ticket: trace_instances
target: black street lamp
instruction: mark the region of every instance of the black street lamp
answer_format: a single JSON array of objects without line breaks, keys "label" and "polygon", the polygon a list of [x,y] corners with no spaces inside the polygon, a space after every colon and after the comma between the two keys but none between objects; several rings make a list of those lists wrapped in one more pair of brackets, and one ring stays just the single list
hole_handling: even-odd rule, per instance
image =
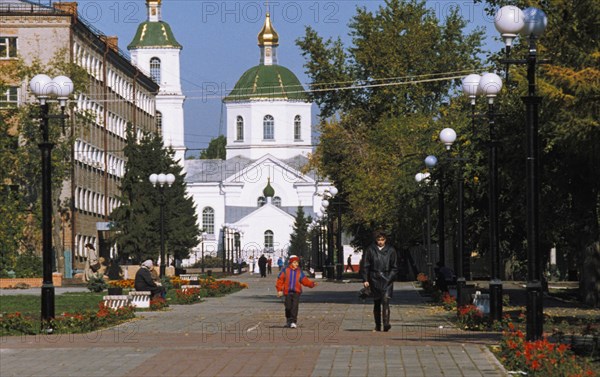
[{"label": "black street lamp", "polygon": [[[506,46],[505,50],[507,58],[502,61],[507,65],[506,73],[508,77],[508,68],[510,64],[527,64],[528,95],[522,98],[526,107],[527,145],[526,170],[527,192],[527,253],[528,257],[527,306],[526,314],[527,318],[526,334],[527,340],[536,340],[542,338],[543,326],[543,301],[542,278],[543,259],[539,244],[539,169],[538,156],[539,152],[538,137],[538,116],[541,97],[536,96],[535,70],[538,63],[536,41],[546,28],[547,18],[542,10],[535,8],[527,8],[523,11],[514,6],[506,6],[501,8],[495,18],[496,29],[501,33]],[[528,54],[526,59],[515,60],[509,59],[512,41],[518,34],[527,37],[529,41]]]},{"label": "black street lamp", "polygon": [[204,253],[205,249],[204,248],[204,244],[207,238],[207,233],[205,232],[203,232],[201,236],[201,272],[204,273],[205,271],[205,262]]},{"label": "black street lamp", "polygon": [[471,99],[471,105],[474,110],[477,94],[484,94],[488,100],[488,110],[487,114],[489,126],[489,190],[488,194],[489,208],[489,223],[491,266],[491,277],[489,285],[490,293],[490,315],[492,320],[499,321],[502,319],[502,303],[503,289],[500,274],[500,270],[501,262],[499,244],[498,205],[498,178],[497,155],[497,145],[495,123],[495,118],[494,99],[502,88],[502,81],[500,77],[493,73],[484,73],[483,75],[473,74],[466,76],[463,80],[462,84],[464,93]]},{"label": "black street lamp", "polygon": [[149,180],[155,188],[158,185],[160,196],[160,241],[160,276],[161,278],[165,277],[166,273],[165,246],[164,229],[164,210],[165,204],[164,185],[167,184],[170,188],[175,180],[175,176],[170,173],[167,174],[161,173],[157,174],[150,174]]},{"label": "black street lamp", "polygon": [[[454,262],[457,279],[457,310],[462,306],[467,305],[468,299],[465,294],[466,280],[464,274],[465,254],[464,227],[464,180],[462,174],[462,164],[466,159],[459,157],[448,157],[448,161],[456,161],[458,166],[457,175],[457,203],[458,208],[457,241],[458,246],[457,250],[454,254]],[[457,137],[456,132],[451,128],[444,128],[439,135],[440,141],[444,144],[449,154],[451,148]]]},{"label": "black street lamp", "polygon": [[[58,76],[53,79],[46,75],[40,74],[33,77],[30,81],[29,86],[33,94],[38,98],[40,105],[40,126],[42,133],[42,141],[39,145],[41,153],[42,175],[42,203],[43,281],[41,292],[41,317],[42,325],[48,332],[52,332],[51,321],[55,316],[55,290],[52,279],[52,266],[53,262],[52,243],[52,207],[51,152],[54,144],[49,141],[49,119],[60,119],[64,130],[64,120],[69,117],[65,113],[66,102],[73,89],[72,80],[65,76]],[[51,97],[57,97],[62,112],[57,115],[49,115],[49,105],[47,101]]]},{"label": "black street lamp", "polygon": [[[437,229],[438,237],[438,262],[445,266],[445,214],[444,185],[445,187],[444,171],[442,167],[439,168],[438,189],[438,231]],[[438,160],[435,156],[431,155],[426,157],[424,161],[427,168],[432,169],[438,164]]]},{"label": "black street lamp", "polygon": [[[431,254],[431,223],[430,214],[431,210],[430,205],[430,200],[429,193],[425,194],[426,210],[426,255],[427,261],[428,275],[429,279],[433,279],[433,257]],[[420,183],[424,181],[428,183],[430,180],[430,173],[417,173],[415,176],[416,183]]]}]

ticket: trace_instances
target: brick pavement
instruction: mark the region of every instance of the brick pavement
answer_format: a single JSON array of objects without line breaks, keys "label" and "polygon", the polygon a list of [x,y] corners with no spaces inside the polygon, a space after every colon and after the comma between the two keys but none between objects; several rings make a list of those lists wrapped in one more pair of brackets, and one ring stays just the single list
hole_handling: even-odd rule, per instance
[{"label": "brick pavement", "polygon": [[435,310],[425,304],[411,283],[396,283],[391,316],[391,332],[373,332],[372,304],[361,300],[356,296],[361,283],[322,282],[316,289],[306,289],[301,300],[298,329],[283,328],[284,318],[282,300],[276,298],[274,287],[275,275],[263,278],[245,274],[234,278],[249,284],[249,289],[221,298],[207,298],[203,303],[186,306],[172,306],[168,311],[138,313],[139,319],[117,327],[88,334],[39,336],[7,337],[0,340],[0,373],[1,377],[16,376],[242,376],[460,376],[505,376],[506,372],[487,348],[488,344],[496,342],[497,336],[483,333],[461,332],[444,319],[448,315]]}]

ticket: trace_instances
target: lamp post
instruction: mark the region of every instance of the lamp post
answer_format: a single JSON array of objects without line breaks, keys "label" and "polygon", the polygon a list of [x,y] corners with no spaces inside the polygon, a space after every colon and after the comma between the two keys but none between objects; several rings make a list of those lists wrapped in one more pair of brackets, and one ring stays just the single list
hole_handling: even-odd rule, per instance
[{"label": "lamp post", "polygon": [[[438,188],[438,257],[438,262],[445,266],[445,225],[444,182],[444,170],[440,167],[439,171]],[[424,161],[427,168],[432,169],[438,164],[438,160],[435,156],[431,155],[426,157]]]},{"label": "lamp post", "polygon": [[[67,76],[58,76],[53,79],[46,75],[40,74],[33,77],[29,83],[30,89],[40,102],[40,126],[42,134],[42,142],[38,145],[41,151],[42,185],[42,228],[43,282],[41,290],[41,318],[43,327],[49,332],[53,331],[50,324],[55,315],[55,290],[52,279],[52,264],[53,260],[52,249],[52,179],[51,152],[54,144],[49,141],[49,119],[60,119],[64,130],[64,120],[69,117],[65,113],[66,102],[73,89],[73,82]],[[55,96],[61,109],[61,113],[57,115],[50,115],[48,99]]]},{"label": "lamp post", "polygon": [[[430,213],[431,211],[429,199],[429,195],[426,195],[426,246],[426,252],[428,273],[429,279],[433,279],[433,262],[431,252],[431,228]],[[430,173],[417,173],[415,176],[416,183],[420,183],[424,181],[428,183],[430,179]]]},{"label": "lamp post", "polygon": [[149,180],[154,187],[158,186],[159,191],[160,195],[160,203],[159,201],[160,209],[160,260],[161,258],[160,267],[160,277],[163,278],[166,272],[165,248],[164,227],[164,212],[165,202],[164,187],[166,183],[170,188],[175,181],[175,176],[170,173],[166,174],[162,173],[154,173],[149,176]]},{"label": "lamp post", "polygon": [[205,268],[204,249],[205,251],[204,245],[205,239],[206,241],[207,233],[205,232],[204,231],[201,235],[201,272],[203,273],[205,272]]},{"label": "lamp post", "polygon": [[488,159],[489,167],[489,190],[488,194],[489,208],[489,230],[491,262],[491,277],[489,285],[490,289],[490,315],[493,320],[500,321],[502,318],[502,282],[500,278],[500,268],[501,262],[499,246],[498,204],[498,186],[497,145],[495,123],[495,118],[494,99],[502,88],[502,81],[500,77],[493,73],[485,73],[482,75],[472,74],[465,77],[462,83],[463,91],[471,100],[471,106],[474,110],[476,97],[479,94],[484,94],[488,100],[488,109],[487,113],[489,128],[489,155]]},{"label": "lamp post", "polygon": [[[464,180],[462,174],[462,163],[465,159],[458,157],[454,158],[448,157],[449,160],[458,162],[457,179],[457,204],[458,216],[457,243],[458,247],[454,257],[457,280],[457,309],[467,304],[468,299],[465,295],[466,281],[464,274],[465,257],[464,224]],[[457,137],[456,132],[451,128],[444,128],[439,135],[440,140],[444,145],[449,153]]]},{"label": "lamp post", "polygon": [[[500,9],[495,18],[496,29],[501,33],[506,46],[505,50],[507,58],[502,61],[506,64],[507,78],[509,64],[527,64],[528,94],[523,98],[526,108],[527,142],[526,172],[527,190],[527,256],[528,261],[527,302],[526,314],[527,318],[526,335],[528,340],[536,340],[541,338],[543,330],[542,256],[539,244],[539,171],[538,156],[539,152],[538,139],[538,117],[541,98],[536,95],[535,70],[538,63],[536,41],[546,28],[547,18],[542,10],[535,8],[527,8],[523,11],[514,6],[505,6]],[[519,34],[528,38],[529,45],[527,58],[519,60],[509,59],[513,39]]]},{"label": "lamp post", "polygon": [[[321,203],[323,212],[327,211],[328,215],[328,240],[329,256],[332,263],[335,262],[335,276],[336,280],[342,280],[343,268],[343,261],[344,257],[343,252],[341,221],[341,205],[338,201],[334,201],[339,190],[334,186],[330,186],[329,188],[325,189],[322,202]],[[335,242],[333,242],[334,233],[333,230],[333,221],[334,216],[331,216],[331,213],[328,209],[331,203],[336,206],[335,223]]]}]

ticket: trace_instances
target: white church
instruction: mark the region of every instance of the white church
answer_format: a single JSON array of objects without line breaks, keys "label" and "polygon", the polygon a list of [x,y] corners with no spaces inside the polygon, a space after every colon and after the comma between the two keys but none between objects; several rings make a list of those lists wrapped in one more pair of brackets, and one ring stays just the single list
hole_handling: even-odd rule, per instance
[{"label": "white church", "polygon": [[298,207],[302,206],[305,214],[313,217],[320,212],[322,194],[332,183],[317,178],[314,173],[303,174],[301,170],[313,149],[311,141],[312,122],[311,104],[303,87],[293,72],[278,64],[277,48],[279,44],[279,37],[272,24],[268,13],[258,36],[260,59],[258,64],[244,72],[229,95],[223,100],[226,108],[226,160],[185,160],[183,103],[185,99],[181,89],[179,67],[179,58],[182,47],[176,40],[168,24],[161,19],[161,0],[147,0],[148,20],[140,24],[134,40],[128,45],[133,63],[151,74],[161,87],[156,102],[157,114],[162,120],[164,142],[176,151],[176,157],[184,167],[188,192],[194,199],[198,213],[199,227],[204,230],[203,241],[184,265],[193,263],[199,256],[201,247],[205,254],[216,255],[222,248],[224,238],[228,246],[235,233],[239,235],[241,258],[247,261],[267,253],[276,261],[279,256],[286,256]]}]

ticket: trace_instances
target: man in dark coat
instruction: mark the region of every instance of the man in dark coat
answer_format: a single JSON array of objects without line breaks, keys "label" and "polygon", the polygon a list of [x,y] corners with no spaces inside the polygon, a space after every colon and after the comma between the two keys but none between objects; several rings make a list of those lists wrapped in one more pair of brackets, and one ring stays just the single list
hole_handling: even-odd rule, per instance
[{"label": "man in dark coat", "polygon": [[370,288],[374,301],[374,308],[373,312],[375,321],[375,331],[381,331],[382,317],[383,314],[383,331],[389,331],[391,327],[390,322],[390,311],[389,302],[393,293],[393,284],[398,271],[397,264],[397,254],[395,248],[386,244],[386,234],[382,231],[376,231],[374,234],[375,242],[366,249],[363,258],[362,278],[364,286]]},{"label": "man in dark coat", "polygon": [[154,268],[152,260],[147,260],[143,262],[140,268],[137,272],[135,276],[134,287],[136,291],[150,291],[153,297],[160,297],[164,298],[166,294],[165,288],[156,282],[152,279],[151,270]]},{"label": "man in dark coat", "polygon": [[267,259],[264,254],[259,258],[258,263],[259,269],[261,277],[266,277]]}]

